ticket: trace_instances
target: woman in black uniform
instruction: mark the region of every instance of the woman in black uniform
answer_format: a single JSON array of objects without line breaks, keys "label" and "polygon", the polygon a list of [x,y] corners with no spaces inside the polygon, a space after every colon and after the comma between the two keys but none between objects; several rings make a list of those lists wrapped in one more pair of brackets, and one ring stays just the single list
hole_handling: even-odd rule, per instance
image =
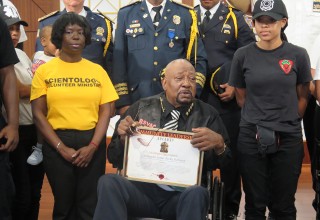
[{"label": "woman in black uniform", "polygon": [[301,120],[307,104],[308,90],[309,83],[312,79],[310,71],[310,62],[306,50],[286,42],[284,31],[288,24],[288,15],[284,3],[280,0],[258,0],[254,6],[253,15],[254,25],[260,41],[241,48],[235,53],[232,65],[229,85],[236,87],[237,102],[242,108],[238,146],[240,167],[246,199],[246,220],[264,220],[267,206],[275,219],[291,220],[296,219],[295,194],[304,154],[301,125]]}]

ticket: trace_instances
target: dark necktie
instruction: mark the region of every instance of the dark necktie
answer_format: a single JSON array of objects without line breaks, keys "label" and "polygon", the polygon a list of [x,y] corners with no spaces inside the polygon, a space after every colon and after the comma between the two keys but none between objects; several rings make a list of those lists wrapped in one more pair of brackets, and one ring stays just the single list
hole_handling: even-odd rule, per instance
[{"label": "dark necktie", "polygon": [[155,30],[158,26],[161,18],[160,10],[162,9],[162,6],[157,6],[159,7],[153,7],[152,10],[156,12],[153,22]]},{"label": "dark necktie", "polygon": [[[177,130],[178,126],[178,121],[180,116],[180,112],[177,110],[173,110],[172,109],[171,114],[172,119],[165,124],[163,128],[164,129]],[[172,186],[167,186],[169,187],[175,191],[183,191],[185,188],[184,187]],[[166,189],[162,187],[164,186],[160,187],[166,190]]]},{"label": "dark necktie", "polygon": [[210,20],[210,18],[211,12],[207,10],[205,13],[205,16],[202,23],[202,30],[204,31]]},{"label": "dark necktie", "polygon": [[178,121],[180,116],[180,112],[177,110],[173,110],[172,109],[171,114],[172,119],[165,124],[163,128],[164,129],[177,130],[178,126]]}]

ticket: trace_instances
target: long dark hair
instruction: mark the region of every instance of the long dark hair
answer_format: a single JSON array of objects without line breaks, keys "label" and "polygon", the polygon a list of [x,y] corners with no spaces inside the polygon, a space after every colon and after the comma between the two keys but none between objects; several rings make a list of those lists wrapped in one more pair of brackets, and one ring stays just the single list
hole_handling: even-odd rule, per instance
[{"label": "long dark hair", "polygon": [[282,41],[284,41],[288,42],[288,39],[285,33],[284,32],[288,25],[288,18],[287,21],[286,25],[282,28],[281,27],[281,32],[280,36]]}]

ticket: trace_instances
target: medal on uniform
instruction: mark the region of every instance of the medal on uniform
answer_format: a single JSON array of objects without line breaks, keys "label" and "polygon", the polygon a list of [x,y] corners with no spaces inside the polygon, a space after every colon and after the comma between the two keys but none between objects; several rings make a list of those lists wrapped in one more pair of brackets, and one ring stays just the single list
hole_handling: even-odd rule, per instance
[{"label": "medal on uniform", "polygon": [[173,40],[175,36],[175,29],[168,29],[168,34],[166,35],[170,38],[169,47],[172,48],[174,47],[174,43]]},{"label": "medal on uniform", "polygon": [[146,12],[143,16],[143,18],[147,18],[148,16],[148,14]]},{"label": "medal on uniform", "polygon": [[223,27],[225,29],[231,29],[231,26],[228,24],[224,24]]},{"label": "medal on uniform", "polygon": [[173,18],[173,23],[177,25],[179,25],[181,21],[181,20],[180,16],[176,15],[174,15]]}]

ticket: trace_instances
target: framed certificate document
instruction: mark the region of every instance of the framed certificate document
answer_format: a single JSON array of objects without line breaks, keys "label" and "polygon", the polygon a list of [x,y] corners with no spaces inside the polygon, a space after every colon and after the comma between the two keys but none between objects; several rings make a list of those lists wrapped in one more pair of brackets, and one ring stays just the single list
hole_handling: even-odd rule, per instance
[{"label": "framed certificate document", "polygon": [[138,129],[139,135],[127,137],[125,146],[124,159],[124,168],[123,175],[127,178],[131,180],[176,186],[185,187],[196,185],[200,186],[203,160],[203,153],[196,148],[193,147],[190,143],[193,133],[170,130],[157,129],[146,127],[139,127]]}]

